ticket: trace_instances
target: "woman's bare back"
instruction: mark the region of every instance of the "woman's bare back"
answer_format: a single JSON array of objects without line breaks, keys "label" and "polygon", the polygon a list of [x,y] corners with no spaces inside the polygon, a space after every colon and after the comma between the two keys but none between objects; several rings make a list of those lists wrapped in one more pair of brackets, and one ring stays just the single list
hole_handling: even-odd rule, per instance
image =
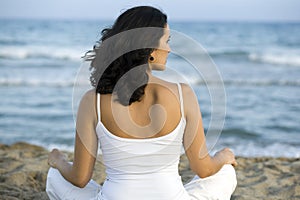
[{"label": "woman's bare back", "polygon": [[180,104],[177,84],[164,81],[160,79],[153,77],[155,83],[149,83],[145,89],[145,93],[141,100],[133,103],[128,106],[124,106],[114,100],[114,96],[110,94],[101,95],[101,120],[104,126],[114,135],[124,138],[153,138],[166,135],[174,130],[180,122],[182,115],[180,111]]}]

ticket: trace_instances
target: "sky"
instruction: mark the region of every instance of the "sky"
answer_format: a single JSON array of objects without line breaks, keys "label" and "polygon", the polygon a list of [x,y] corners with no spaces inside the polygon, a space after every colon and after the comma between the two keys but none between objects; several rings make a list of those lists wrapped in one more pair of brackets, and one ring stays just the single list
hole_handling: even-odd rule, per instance
[{"label": "sky", "polygon": [[125,0],[39,0],[0,0],[0,18],[18,18],[41,19],[96,19],[111,20],[116,18],[123,11],[131,7],[138,5],[151,5],[159,8],[167,13],[169,20],[180,21],[261,21],[296,21],[300,22],[300,0],[150,0],[146,1],[142,0],[133,0],[129,1]]}]

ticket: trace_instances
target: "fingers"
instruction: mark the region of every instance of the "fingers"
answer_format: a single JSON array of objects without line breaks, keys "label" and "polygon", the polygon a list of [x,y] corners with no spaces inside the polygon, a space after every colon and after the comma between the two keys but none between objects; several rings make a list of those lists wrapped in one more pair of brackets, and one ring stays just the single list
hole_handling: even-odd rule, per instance
[{"label": "fingers", "polygon": [[52,149],[53,150],[49,153],[56,153],[61,152],[57,149],[56,148]]},{"label": "fingers", "polygon": [[56,168],[56,161],[60,153],[60,152],[59,150],[55,148],[56,149],[52,149],[52,150],[48,155],[48,165],[54,168]]},{"label": "fingers", "polygon": [[237,167],[238,165],[237,161],[235,159],[232,163],[233,168],[234,167]]},{"label": "fingers", "polygon": [[235,167],[239,165],[238,164],[235,158],[235,156],[232,150],[233,149],[231,149],[227,147],[223,149],[224,152],[228,152],[230,155],[231,156],[227,159],[229,159],[229,163],[233,166]]},{"label": "fingers", "polygon": [[233,159],[231,165],[232,163],[232,166],[236,167],[238,164],[235,158],[235,156],[232,150],[230,149],[228,150],[232,153]]}]

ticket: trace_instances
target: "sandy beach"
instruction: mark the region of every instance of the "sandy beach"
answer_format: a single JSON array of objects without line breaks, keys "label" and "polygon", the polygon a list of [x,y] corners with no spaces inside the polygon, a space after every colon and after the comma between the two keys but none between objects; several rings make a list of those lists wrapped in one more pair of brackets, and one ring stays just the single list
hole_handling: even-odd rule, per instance
[{"label": "sandy beach", "polygon": [[[266,199],[270,199],[274,200],[281,199],[300,199],[300,158],[273,158],[269,157],[257,158],[252,158],[238,157],[237,160],[239,164],[236,168],[238,181],[238,185],[231,199],[237,200]],[[21,142],[9,146],[0,144],[0,199],[10,200],[19,199],[44,200],[48,199],[45,190],[46,175],[49,167],[47,163],[47,157],[48,151],[41,147]],[[188,181],[194,176],[189,167],[186,157],[183,156],[180,165],[180,173],[184,182]],[[100,183],[104,181],[105,175],[104,168],[101,162],[97,162],[95,168],[93,179]],[[68,153],[70,160],[72,160],[72,154]]]}]

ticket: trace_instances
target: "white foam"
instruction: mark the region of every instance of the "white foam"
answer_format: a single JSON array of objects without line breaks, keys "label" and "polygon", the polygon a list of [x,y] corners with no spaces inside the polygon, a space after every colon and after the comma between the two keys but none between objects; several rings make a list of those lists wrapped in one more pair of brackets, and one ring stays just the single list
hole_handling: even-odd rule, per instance
[{"label": "white foam", "polygon": [[[69,87],[74,86],[74,81],[73,79],[67,80],[61,80],[57,79],[52,80],[40,79],[29,79],[15,78],[11,79],[5,78],[0,78],[0,86],[33,86],[31,87],[39,86],[58,87]],[[79,86],[89,86],[89,82],[87,81],[76,81],[76,85]]]},{"label": "white foam", "polygon": [[248,80],[242,79],[238,79],[236,80],[224,80],[224,83],[227,85],[247,85],[264,86],[270,86],[274,85],[279,86],[300,86],[300,80],[274,80],[270,79],[268,80],[256,79]]},{"label": "white foam", "polygon": [[84,55],[83,48],[81,47],[76,48],[68,47],[70,48],[64,47],[59,47],[49,46],[45,47],[41,46],[5,46],[7,47],[2,47],[0,50],[0,58],[15,59],[39,58],[57,59],[64,60],[69,60],[80,61],[81,57]]},{"label": "white foam", "polygon": [[215,151],[222,149],[220,148],[228,147],[233,150],[233,152],[238,156],[251,157],[283,157],[300,158],[300,146],[291,145],[286,143],[282,143],[276,142],[268,144],[261,144],[257,142],[259,141],[241,141],[237,142],[236,138],[227,138],[222,141],[216,146]]},{"label": "white foam", "polygon": [[[268,79],[270,80],[254,79],[248,79],[250,80],[242,79],[234,79],[230,80],[223,80],[223,83],[226,85],[245,85],[264,86],[273,86],[271,85],[280,86],[300,86],[300,80],[276,80]],[[200,85],[206,85],[207,83],[214,84],[220,84],[219,82],[199,80],[195,82],[195,84]]]},{"label": "white foam", "polygon": [[291,54],[275,53],[265,53],[261,54],[255,53],[251,53],[248,57],[250,60],[255,61],[267,63],[278,65],[283,65],[296,66],[300,66],[300,55]]}]

